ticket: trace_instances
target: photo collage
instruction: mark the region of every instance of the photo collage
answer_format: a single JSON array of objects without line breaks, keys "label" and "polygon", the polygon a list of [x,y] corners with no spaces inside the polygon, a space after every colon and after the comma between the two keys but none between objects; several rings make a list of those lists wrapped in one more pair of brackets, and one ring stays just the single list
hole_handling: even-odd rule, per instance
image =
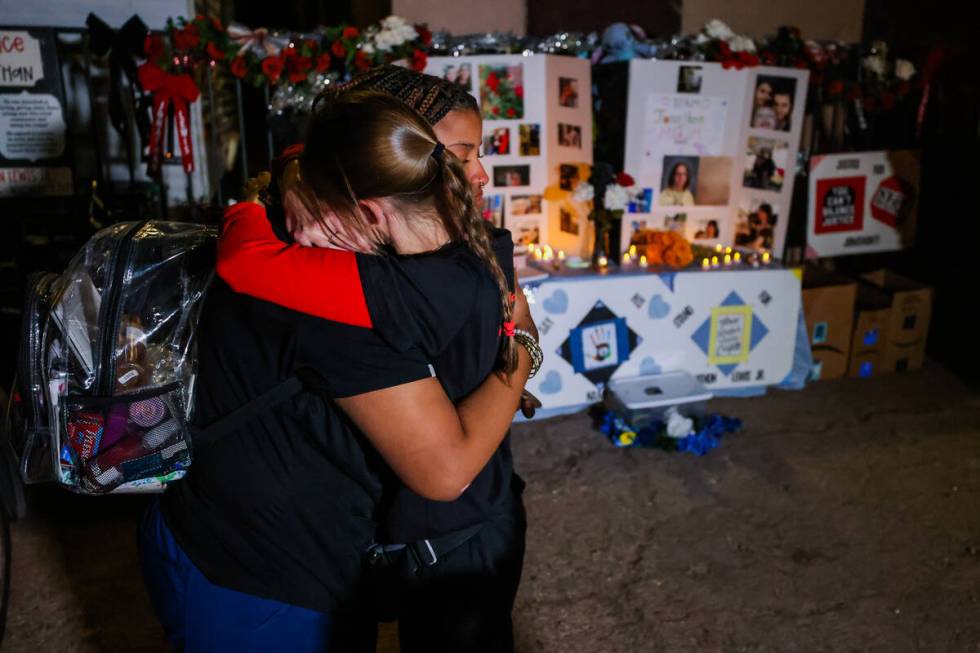
[{"label": "photo collage", "polygon": [[[530,216],[542,214],[543,195],[526,193],[530,186],[539,185],[533,178],[533,167],[530,163],[512,163],[514,157],[536,157],[541,155],[541,127],[540,123],[522,122],[527,116],[524,93],[525,82],[523,64],[488,64],[469,61],[442,65],[442,78],[464,87],[477,98],[484,127],[482,154],[490,181],[490,187],[484,197],[483,215],[496,226],[514,229],[515,225],[507,224],[506,216]],[[538,241],[540,230],[536,227],[515,230],[515,237],[526,244]],[[492,191],[502,189],[524,189],[526,194],[514,195]],[[508,157],[507,164],[493,164],[493,157]]]},{"label": "photo collage", "polygon": [[654,178],[646,177],[656,188],[642,187],[628,207],[629,214],[651,214],[649,218],[637,221],[649,228],[679,232],[687,239],[705,244],[719,243],[731,235],[723,232],[734,190],[732,186],[736,158],[725,155],[721,137],[727,114],[727,101],[716,92],[706,93],[704,86],[704,65],[681,65],[676,68],[675,94],[663,93],[650,94],[647,106],[654,108],[648,118],[655,123],[646,125],[648,156],[653,156],[651,171]]},{"label": "photo collage", "polygon": [[797,82],[795,78],[772,75],[757,74],[752,85],[752,99],[749,121],[750,134],[746,140],[742,179],[743,188],[752,189],[738,204],[735,227],[735,246],[757,249],[772,249],[775,244],[775,229],[780,216],[780,201],[786,176],[792,173],[793,163],[790,159],[790,134],[794,110],[797,100]]},{"label": "photo collage", "polygon": [[[517,244],[537,244],[546,239],[553,244],[564,239],[565,247],[572,249],[571,240],[563,235],[585,238],[588,225],[583,207],[569,199],[568,193],[548,194],[556,183],[560,165],[568,163],[576,170],[564,183],[570,191],[589,176],[588,170],[580,171],[579,166],[591,161],[592,150],[590,82],[587,62],[555,62],[549,57],[529,59],[518,55],[473,55],[462,57],[430,57],[426,71],[464,88],[475,98],[482,122],[480,153],[489,182],[484,188],[483,213],[485,219],[511,231]],[[652,193],[646,200],[647,204],[653,201]]]},{"label": "photo collage", "polygon": [[[680,232],[693,243],[713,247],[718,245],[757,250],[773,250],[782,240],[793,180],[800,103],[806,99],[806,77],[794,71],[736,70],[705,62],[653,62],[636,65],[631,74],[643,73],[643,81],[629,100],[631,115],[642,117],[629,119],[625,166],[637,177],[640,193],[629,203],[630,220],[649,228]],[[623,243],[628,243],[629,227],[623,229]]]}]

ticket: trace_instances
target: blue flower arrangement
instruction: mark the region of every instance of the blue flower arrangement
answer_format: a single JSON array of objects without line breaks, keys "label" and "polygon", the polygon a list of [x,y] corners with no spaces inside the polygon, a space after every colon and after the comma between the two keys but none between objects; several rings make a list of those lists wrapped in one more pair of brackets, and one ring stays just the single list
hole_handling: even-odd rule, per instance
[{"label": "blue flower arrangement", "polygon": [[617,448],[633,447],[656,448],[668,451],[685,451],[701,456],[720,445],[722,437],[726,434],[732,434],[740,430],[742,426],[741,420],[718,415],[712,415],[694,419],[691,431],[684,437],[674,438],[667,435],[667,423],[659,422],[636,429],[612,411],[606,410],[602,417],[599,429]]}]

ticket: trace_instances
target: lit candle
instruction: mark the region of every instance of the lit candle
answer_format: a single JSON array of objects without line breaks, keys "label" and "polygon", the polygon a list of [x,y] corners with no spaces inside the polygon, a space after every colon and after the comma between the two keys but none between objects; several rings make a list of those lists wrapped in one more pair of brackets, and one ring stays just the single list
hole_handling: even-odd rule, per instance
[{"label": "lit candle", "polygon": [[771,257],[770,253],[766,251],[767,252],[763,252],[762,258],[763,264],[769,265],[771,261]]},{"label": "lit candle", "polygon": [[598,259],[598,263],[601,269],[602,268],[606,268],[608,265],[608,260],[606,256],[600,256]]},{"label": "lit candle", "polygon": [[740,263],[741,261],[741,253],[739,252],[735,252],[734,255],[734,262],[736,263]]},{"label": "lit candle", "polygon": [[636,257],[637,255],[637,250],[636,245],[630,245],[629,249],[629,253],[630,257]]},{"label": "lit candle", "polygon": [[702,261],[702,265],[701,266],[703,270],[709,270],[710,268],[710,262],[708,258],[704,258]]},{"label": "lit candle", "polygon": [[543,256],[541,249],[535,249],[534,252],[534,256],[535,260],[541,260]]},{"label": "lit candle", "polygon": [[550,259],[553,255],[553,250],[550,245],[545,245],[544,248],[545,255],[547,260],[551,260]]},{"label": "lit candle", "polygon": [[732,248],[730,247],[726,247],[725,249],[725,253],[727,254],[731,254],[732,252]]},{"label": "lit candle", "polygon": [[723,248],[721,244],[719,242],[715,247],[716,252],[720,252],[719,253],[723,251]]},{"label": "lit candle", "polygon": [[629,252],[627,252],[623,254],[622,264],[626,265],[632,262],[631,256]]},{"label": "lit candle", "polygon": [[646,255],[641,255],[639,261],[641,266],[645,267],[649,264],[648,263]]},{"label": "lit candle", "polygon": [[564,261],[566,257],[565,253],[563,250],[559,250],[558,253],[558,260],[560,261]]},{"label": "lit candle", "polygon": [[724,258],[724,265],[727,266],[731,265],[732,261],[732,258],[730,254],[726,254]]},{"label": "lit candle", "polygon": [[718,267],[719,265],[719,259],[717,256],[713,256],[711,261],[712,267]]},{"label": "lit candle", "polygon": [[546,250],[544,254],[544,259],[545,261],[549,261],[553,260],[554,257],[552,252],[548,250]]}]

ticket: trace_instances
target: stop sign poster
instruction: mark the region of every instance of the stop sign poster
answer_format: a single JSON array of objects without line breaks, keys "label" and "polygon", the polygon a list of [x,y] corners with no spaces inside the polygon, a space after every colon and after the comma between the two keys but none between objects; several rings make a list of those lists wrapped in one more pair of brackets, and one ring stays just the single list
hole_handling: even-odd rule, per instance
[{"label": "stop sign poster", "polygon": [[915,231],[920,171],[920,151],[900,150],[814,156],[810,161],[807,258],[815,258],[898,250],[911,246]]}]

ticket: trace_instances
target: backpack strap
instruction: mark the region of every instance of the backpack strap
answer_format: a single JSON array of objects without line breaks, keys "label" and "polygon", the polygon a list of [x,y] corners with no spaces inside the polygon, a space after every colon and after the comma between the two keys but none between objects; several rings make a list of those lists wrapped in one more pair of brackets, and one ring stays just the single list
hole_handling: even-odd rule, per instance
[{"label": "backpack strap", "polygon": [[191,429],[194,446],[209,445],[219,438],[238,429],[262,414],[301,393],[305,387],[304,381],[298,373],[294,374],[264,393],[258,396],[226,415],[203,427]]}]

